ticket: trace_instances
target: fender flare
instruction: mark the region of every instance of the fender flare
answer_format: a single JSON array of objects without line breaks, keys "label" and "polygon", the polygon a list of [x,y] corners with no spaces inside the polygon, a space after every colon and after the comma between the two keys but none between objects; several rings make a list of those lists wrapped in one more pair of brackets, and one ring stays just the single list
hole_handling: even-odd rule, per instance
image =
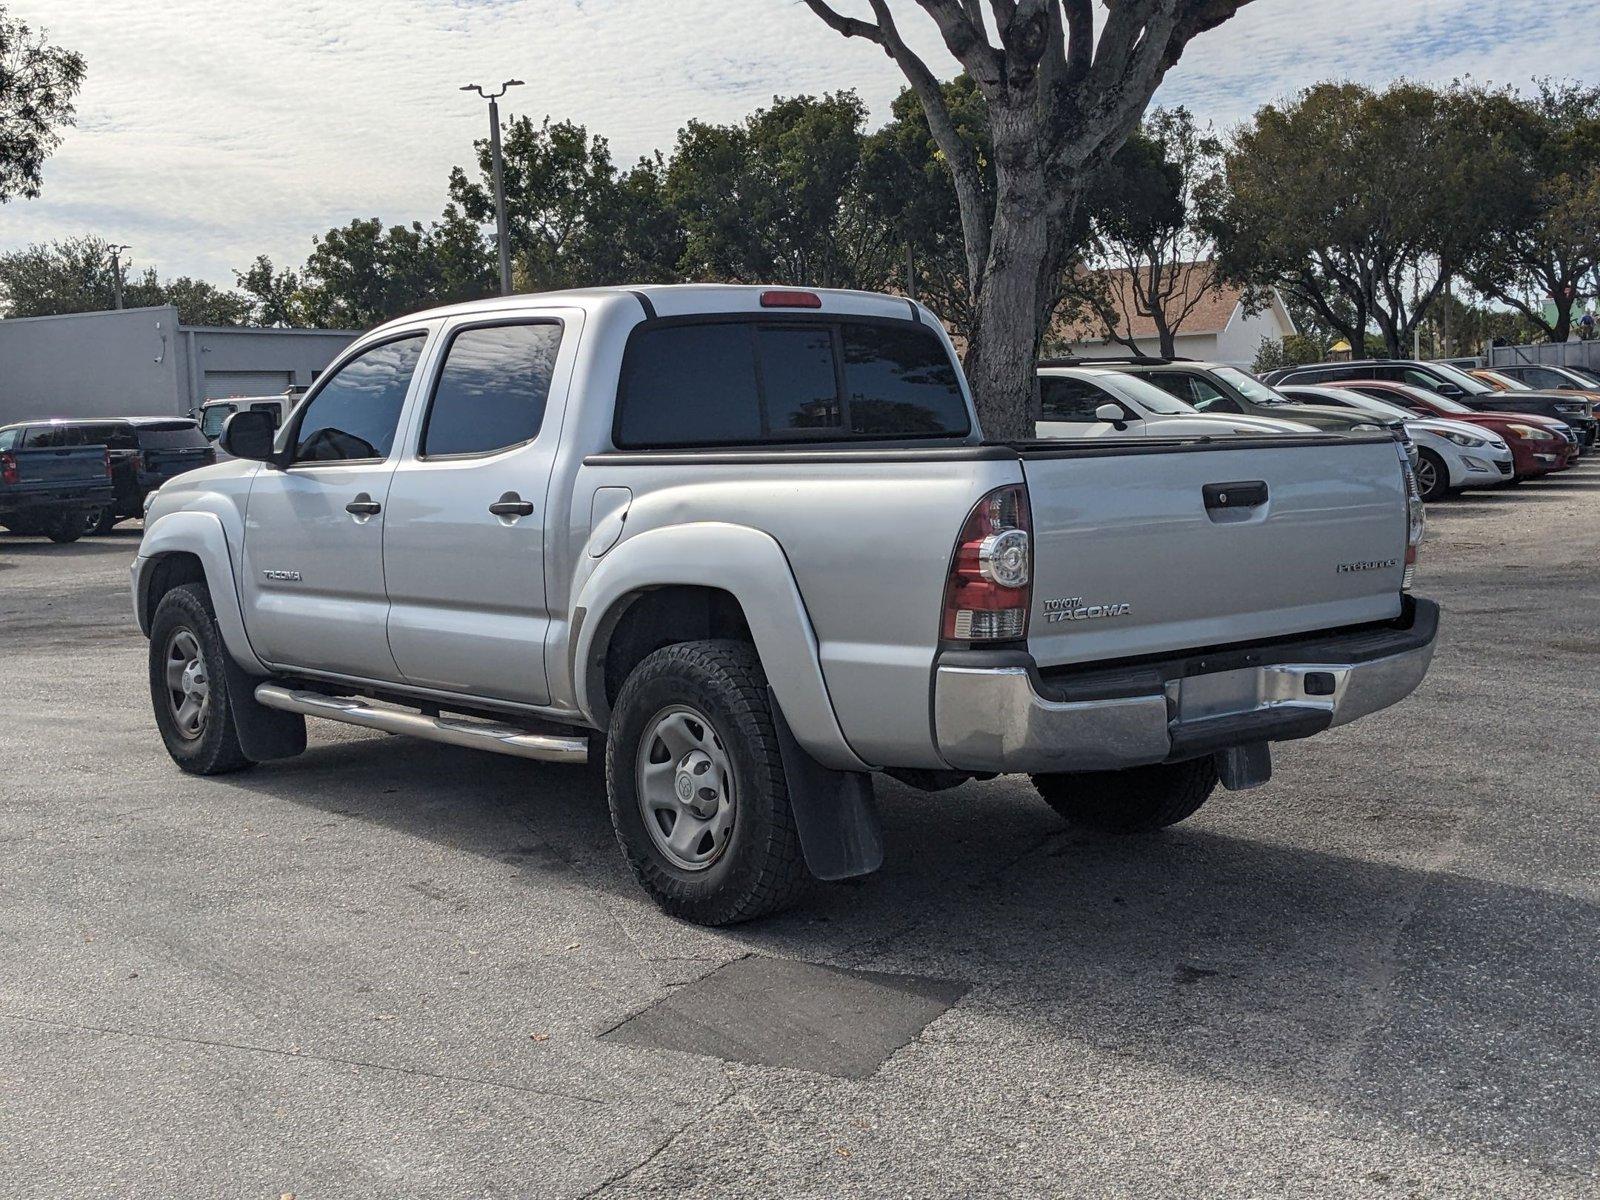
[{"label": "fender flare", "polygon": [[610,713],[602,690],[598,688],[604,645],[633,595],[655,587],[678,585],[719,588],[733,595],[742,608],[775,699],[798,744],[824,767],[842,771],[872,770],[852,750],[839,725],[825,684],[814,631],[787,558],[777,540],[752,527],[719,522],[702,522],[651,528],[626,539],[604,556],[580,589],[572,609],[585,614],[571,658],[575,696],[579,710],[599,728],[606,724]]},{"label": "fender flare", "polygon": [[189,510],[165,514],[146,530],[132,570],[134,598],[140,628],[148,635],[152,614],[147,608],[147,574],[160,557],[174,553],[192,554],[200,559],[223,640],[232,658],[248,674],[267,677],[271,673],[256,656],[248,640],[228,541],[222,520],[213,512]]}]

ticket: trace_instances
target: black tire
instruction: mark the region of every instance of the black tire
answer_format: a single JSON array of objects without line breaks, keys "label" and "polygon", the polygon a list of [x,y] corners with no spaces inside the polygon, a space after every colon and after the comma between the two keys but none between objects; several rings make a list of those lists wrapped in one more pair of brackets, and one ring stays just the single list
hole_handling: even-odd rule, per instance
[{"label": "black tire", "polygon": [[1033,775],[1032,780],[1041,797],[1070,825],[1101,834],[1135,834],[1151,832],[1177,823],[1194,814],[1212,794],[1218,780],[1214,759],[1209,756],[1178,763],[1165,763],[1117,771]]},{"label": "black tire", "polygon": [[[669,645],[648,656],[628,677],[617,698],[607,738],[606,767],[608,801],[616,836],[635,876],[660,907],[670,915],[702,925],[721,926],[771,914],[797,901],[811,881],[802,853],[769,704],[765,674],[752,645],[735,641],[710,640]],[[702,715],[717,748],[725,755],[732,779],[732,827],[716,857],[699,869],[685,869],[668,858],[646,827],[639,782],[641,752],[648,756],[658,722],[672,708],[685,708]]]},{"label": "black tire", "polygon": [[85,533],[85,510],[68,510],[47,521],[43,527],[43,532],[51,541],[60,544],[69,544],[78,540]]},{"label": "black tire", "polygon": [[102,510],[91,532],[96,535],[105,535],[111,532],[121,519],[115,511],[109,507]]},{"label": "black tire", "polygon": [[1422,499],[1426,502],[1434,502],[1442,499],[1450,494],[1449,473],[1447,465],[1437,453],[1427,448],[1419,448],[1419,458],[1417,474],[1417,480]]},{"label": "black tire", "polygon": [[[152,704],[158,729],[173,761],[185,772],[201,775],[215,775],[239,771],[253,765],[240,746],[226,681],[226,650],[215,619],[208,589],[200,582],[174,587],[163,596],[152,620],[149,647],[149,676]],[[207,684],[207,699],[202,707],[198,732],[187,732],[181,727],[166,673],[173,640],[185,631],[196,641]]]}]

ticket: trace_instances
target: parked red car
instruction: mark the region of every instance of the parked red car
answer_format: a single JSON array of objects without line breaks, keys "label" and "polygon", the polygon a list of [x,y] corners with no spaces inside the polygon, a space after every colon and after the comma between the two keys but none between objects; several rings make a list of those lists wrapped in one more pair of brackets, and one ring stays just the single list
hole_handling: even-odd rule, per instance
[{"label": "parked red car", "polygon": [[1370,380],[1342,380],[1323,383],[1318,386],[1349,388],[1419,413],[1482,426],[1492,430],[1504,439],[1513,453],[1514,479],[1521,480],[1565,469],[1578,459],[1578,448],[1564,422],[1534,414],[1476,410],[1425,388],[1397,382]]}]

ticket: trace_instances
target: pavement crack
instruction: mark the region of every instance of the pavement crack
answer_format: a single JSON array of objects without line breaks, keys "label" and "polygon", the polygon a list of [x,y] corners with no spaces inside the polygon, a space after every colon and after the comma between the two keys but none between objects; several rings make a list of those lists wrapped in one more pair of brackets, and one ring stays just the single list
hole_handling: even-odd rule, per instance
[{"label": "pavement crack", "polygon": [[0,1018],[25,1023],[79,1032],[93,1032],[141,1040],[201,1046],[272,1055],[293,1060],[345,1065],[388,1073],[488,1087],[532,1095],[571,1100],[588,1104],[603,1105],[608,1102],[600,1098],[553,1089],[531,1087],[478,1077],[448,1074],[340,1056],[293,1051],[274,1047],[179,1035],[164,1034],[64,1021],[17,1013],[0,1011]]},{"label": "pavement crack", "polygon": [[666,1137],[638,1162],[632,1166],[610,1176],[575,1200],[590,1200],[616,1185],[624,1182],[643,1169],[671,1147],[688,1131],[701,1125],[740,1094],[738,1087],[730,1087],[705,1113],[694,1116]]}]

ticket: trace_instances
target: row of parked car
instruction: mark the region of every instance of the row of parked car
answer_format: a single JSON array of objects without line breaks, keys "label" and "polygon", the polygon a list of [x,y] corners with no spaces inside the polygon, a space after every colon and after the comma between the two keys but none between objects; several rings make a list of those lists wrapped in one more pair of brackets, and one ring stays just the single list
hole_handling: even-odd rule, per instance
[{"label": "row of parked car", "polygon": [[1445,363],[1404,360],[1329,362],[1283,369],[1257,378],[1235,367],[1182,359],[1135,357],[1110,359],[1047,358],[1038,365],[1041,438],[1238,435],[1323,431],[1360,432],[1390,431],[1407,446],[1424,499],[1432,501],[1463,489],[1505,485],[1566,469],[1596,445],[1595,403],[1600,400],[1600,378],[1573,368],[1536,367],[1465,371]]}]

